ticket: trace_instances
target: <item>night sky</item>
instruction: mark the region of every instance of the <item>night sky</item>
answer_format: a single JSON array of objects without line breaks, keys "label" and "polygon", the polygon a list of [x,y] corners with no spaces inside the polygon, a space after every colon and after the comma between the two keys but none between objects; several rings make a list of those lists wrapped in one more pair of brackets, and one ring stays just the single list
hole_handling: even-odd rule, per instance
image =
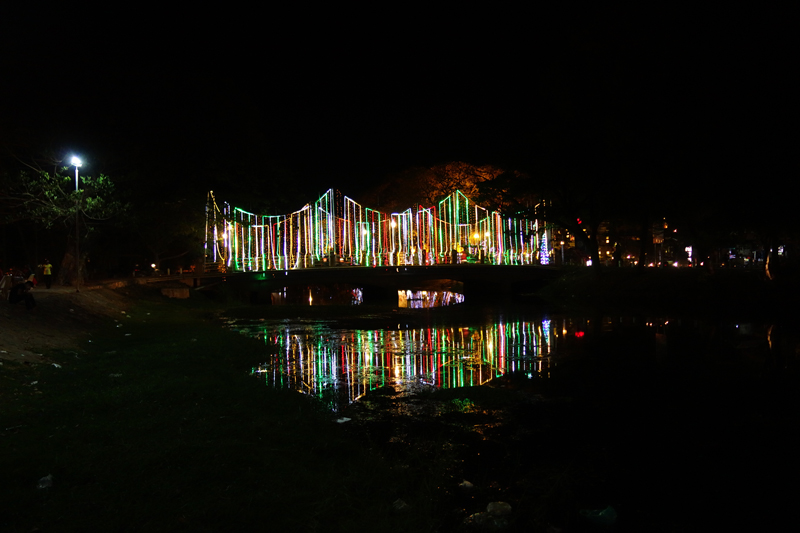
[{"label": "night sky", "polygon": [[[434,19],[427,13],[320,12],[310,9],[291,13],[93,13],[4,14],[0,59],[0,140],[17,152],[79,153],[87,162],[82,172],[132,176],[168,196],[186,189],[300,187],[311,196],[333,186],[355,196],[360,188],[395,171],[456,160],[535,172],[543,166],[566,166],[614,185],[669,179],[678,186],[692,184],[695,191],[713,191],[726,172],[748,166],[738,160],[753,136],[753,124],[762,120],[773,131],[783,123],[776,109],[782,93],[763,99],[765,85],[783,91],[779,56],[763,57],[750,43],[745,13],[722,16],[661,12],[633,13],[613,4],[601,11],[535,14],[450,13]],[[771,36],[775,48],[783,44],[780,30]],[[779,148],[759,142],[758,151]]]}]

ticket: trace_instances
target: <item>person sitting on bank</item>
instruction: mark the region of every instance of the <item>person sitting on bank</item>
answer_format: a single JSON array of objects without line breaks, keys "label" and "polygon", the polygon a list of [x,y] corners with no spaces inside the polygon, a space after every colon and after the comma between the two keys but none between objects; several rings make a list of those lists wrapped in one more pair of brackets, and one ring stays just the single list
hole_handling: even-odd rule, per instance
[{"label": "person sitting on bank", "polygon": [[30,292],[33,287],[33,282],[29,281],[23,281],[25,282],[19,283],[12,288],[9,295],[9,303],[14,304],[25,301],[26,309],[31,310],[35,308],[36,306],[35,300]]}]

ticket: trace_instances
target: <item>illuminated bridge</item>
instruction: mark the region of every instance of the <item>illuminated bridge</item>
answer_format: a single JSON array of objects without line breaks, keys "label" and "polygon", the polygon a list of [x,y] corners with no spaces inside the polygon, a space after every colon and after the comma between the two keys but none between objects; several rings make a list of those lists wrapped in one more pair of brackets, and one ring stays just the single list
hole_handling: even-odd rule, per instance
[{"label": "illuminated bridge", "polygon": [[293,213],[275,216],[254,214],[226,203],[218,204],[213,193],[209,192],[206,213],[206,272],[237,273],[238,284],[246,283],[252,295],[289,286],[329,285],[335,283],[363,287],[380,299],[396,297],[399,290],[446,290],[477,297],[506,295],[531,289],[556,276],[556,268],[550,267],[552,251],[550,230],[543,220],[505,218],[474,203],[458,190],[434,206],[416,206],[399,213],[385,213],[365,207],[332,189],[314,202]]},{"label": "illuminated bridge", "polygon": [[469,263],[493,265],[549,265],[552,258],[551,234],[543,220],[505,218],[472,202],[458,190],[432,207],[416,206],[400,213],[385,213],[365,207],[333,190],[328,190],[323,196],[294,213],[274,216],[254,214],[225,203],[218,205],[212,191],[207,197],[205,250],[207,269],[223,272],[253,272],[300,269],[344,264],[354,266],[427,266]]}]

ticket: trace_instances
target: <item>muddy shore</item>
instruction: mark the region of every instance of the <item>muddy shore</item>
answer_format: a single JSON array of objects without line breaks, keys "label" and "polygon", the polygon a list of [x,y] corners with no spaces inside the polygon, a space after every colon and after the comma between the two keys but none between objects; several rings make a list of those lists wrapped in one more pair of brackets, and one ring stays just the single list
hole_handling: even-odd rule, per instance
[{"label": "muddy shore", "polygon": [[[493,527],[470,520],[492,502],[508,502],[513,514],[496,524],[508,531],[599,531],[608,527],[585,519],[583,513],[614,507],[616,531],[698,531],[731,526],[770,527],[791,515],[796,491],[790,489],[799,442],[793,431],[798,406],[797,367],[793,359],[779,368],[745,368],[723,353],[674,365],[640,357],[607,334],[588,339],[584,352],[564,362],[548,380],[530,380],[510,375],[481,387],[399,397],[391,390],[377,390],[335,417],[351,418],[347,424],[306,428],[292,441],[298,420],[286,413],[270,414],[274,421],[253,433],[257,410],[249,411],[250,400],[232,400],[246,382],[231,378],[237,350],[225,335],[211,331],[209,323],[176,327],[169,322],[174,302],[147,291],[37,289],[37,311],[8,306],[0,314],[4,325],[0,348],[10,394],[2,399],[21,411],[18,419],[5,421],[0,439],[17,452],[16,462],[4,464],[14,483],[32,492],[20,505],[13,531],[76,530],[84,518],[67,513],[77,527],[54,527],[72,504],[78,513],[114,505],[136,494],[161,520],[149,530],[199,529],[204,511],[188,502],[202,497],[198,491],[220,495],[204,504],[211,510],[225,503],[242,521],[238,530],[254,530],[263,511],[279,513],[266,496],[254,510],[238,501],[258,492],[264,481],[279,486],[285,482],[260,469],[250,482],[251,461],[193,473],[194,465],[241,453],[242,442],[252,443],[246,454],[257,454],[266,439],[280,439],[271,449],[294,450],[302,457],[275,476],[311,467],[307,461],[322,449],[345,468],[323,480],[319,494],[294,485],[289,490],[320,503],[341,487],[350,460],[358,459],[357,449],[385,460],[395,484],[370,478],[372,502],[355,488],[344,489],[357,504],[350,511],[389,520],[375,531],[392,531],[393,525],[410,519],[391,510],[396,501],[409,505],[430,527],[414,524],[419,531],[473,531]],[[162,469],[177,460],[189,482],[169,478],[163,504],[150,501],[138,473],[156,463]],[[574,280],[551,288],[551,295],[581,294],[580,305],[603,303],[599,288],[590,299]],[[50,471],[67,491],[42,500],[32,483]],[[752,293],[731,296],[729,286],[717,296],[746,303],[743,309],[773,308],[774,301],[753,299]],[[694,291],[672,288],[656,290],[662,305],[671,292],[673,309],[683,309]],[[145,321],[137,297],[165,313],[159,326]],[[140,349],[122,348],[120,331],[133,331],[133,339],[149,335]],[[217,485],[247,478],[230,502]],[[344,440],[341,446],[310,441],[304,431]],[[194,419],[205,424],[195,440],[188,439]],[[619,282],[609,276],[605,289],[613,289],[622,304]],[[95,420],[88,435],[75,436],[87,425],[86,412]],[[320,515],[315,522],[300,530],[319,530],[326,520]],[[645,305],[641,281],[632,305]],[[180,441],[183,459],[165,455]],[[281,500],[294,514],[304,514],[303,506]],[[194,509],[198,516],[171,513],[175,507]],[[352,486],[363,485],[369,474],[359,471]],[[176,376],[181,386],[201,385],[175,395]],[[170,430],[170,421],[182,419],[179,435]],[[348,521],[339,516],[329,521],[332,530]],[[62,447],[78,438],[87,449]],[[204,374],[212,370],[226,379],[216,382]],[[116,471],[120,480],[100,474],[100,470]],[[129,452],[122,460],[111,442]],[[103,345],[95,351],[86,344],[87,338]],[[136,447],[157,455],[137,457]],[[137,515],[133,507],[122,507],[129,517]],[[272,431],[276,424],[283,428],[283,437]],[[224,345],[232,351],[219,361]],[[99,521],[115,519],[100,511]],[[116,377],[137,377],[128,384]],[[714,298],[707,292],[698,301]]]}]

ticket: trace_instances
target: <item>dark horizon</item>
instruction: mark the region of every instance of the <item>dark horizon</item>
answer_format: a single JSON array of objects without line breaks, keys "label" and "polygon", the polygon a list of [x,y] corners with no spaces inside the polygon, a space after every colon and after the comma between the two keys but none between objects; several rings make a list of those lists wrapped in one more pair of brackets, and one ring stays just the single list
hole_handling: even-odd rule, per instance
[{"label": "dark horizon", "polygon": [[161,184],[166,176],[177,173],[210,187],[218,180],[246,179],[255,183],[272,175],[296,174],[315,188],[353,188],[409,167],[460,161],[532,172],[542,158],[594,157],[600,143],[624,159],[658,145],[683,161],[693,158],[698,147],[708,146],[703,120],[714,120],[712,81],[719,69],[702,64],[707,54],[688,50],[687,34],[670,34],[666,21],[643,26],[618,21],[604,29],[599,22],[616,13],[614,7],[597,20],[577,20],[569,31],[530,36],[513,30],[488,33],[468,39],[428,33],[422,40],[376,30],[338,35],[332,27],[319,34],[322,44],[313,44],[289,29],[260,36],[247,24],[207,34],[186,28],[171,34],[157,22],[150,34],[134,23],[84,28],[78,16],[56,21],[36,39],[27,38],[24,28],[5,36],[1,99],[2,143],[23,153],[49,150],[80,153],[99,173],[152,175]]}]

